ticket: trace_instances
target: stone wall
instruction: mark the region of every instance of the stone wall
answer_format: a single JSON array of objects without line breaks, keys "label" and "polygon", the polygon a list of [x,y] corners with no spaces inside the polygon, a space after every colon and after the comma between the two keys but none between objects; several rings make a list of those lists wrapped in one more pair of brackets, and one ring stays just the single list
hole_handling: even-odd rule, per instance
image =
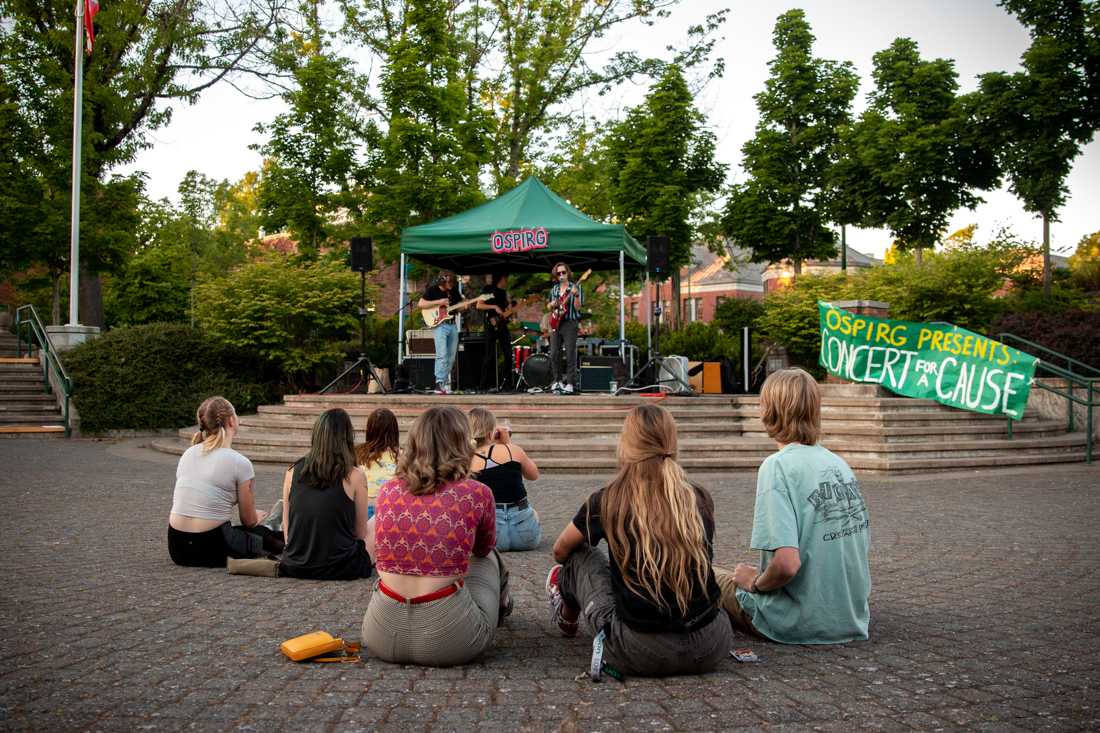
[{"label": "stone wall", "polygon": [[[1083,405],[1069,402],[1067,398],[1033,385],[1029,394],[1028,409],[1036,411],[1045,419],[1062,421],[1068,425],[1068,405],[1073,403],[1074,413],[1074,431],[1085,432],[1087,421],[1087,408]],[[1036,381],[1065,392],[1068,388],[1065,380],[1054,378],[1037,378]],[[1093,435],[1100,439],[1100,407],[1093,407]],[[1087,391],[1076,387],[1072,393],[1081,400],[1087,400]],[[1096,384],[1093,391],[1093,401],[1100,404],[1100,384]]]}]

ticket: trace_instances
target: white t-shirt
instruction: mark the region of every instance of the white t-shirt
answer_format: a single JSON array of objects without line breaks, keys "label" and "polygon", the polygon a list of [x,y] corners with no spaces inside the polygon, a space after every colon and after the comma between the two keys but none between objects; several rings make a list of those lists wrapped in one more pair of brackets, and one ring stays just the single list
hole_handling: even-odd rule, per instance
[{"label": "white t-shirt", "polygon": [[173,499],[172,512],[183,516],[224,521],[230,521],[237,501],[237,488],[255,477],[255,472],[249,459],[231,448],[218,448],[204,454],[201,443],[188,448],[181,457],[178,465]]}]

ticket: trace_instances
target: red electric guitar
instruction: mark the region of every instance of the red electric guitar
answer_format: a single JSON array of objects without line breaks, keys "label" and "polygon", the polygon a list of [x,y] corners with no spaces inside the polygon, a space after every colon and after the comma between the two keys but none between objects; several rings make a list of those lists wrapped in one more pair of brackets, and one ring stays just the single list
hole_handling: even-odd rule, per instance
[{"label": "red electric guitar", "polygon": [[552,331],[556,331],[568,309],[568,301],[575,293],[576,288],[588,278],[593,270],[587,269],[580,278],[570,285],[568,289],[560,295],[558,300],[555,304],[551,311],[549,324]]}]

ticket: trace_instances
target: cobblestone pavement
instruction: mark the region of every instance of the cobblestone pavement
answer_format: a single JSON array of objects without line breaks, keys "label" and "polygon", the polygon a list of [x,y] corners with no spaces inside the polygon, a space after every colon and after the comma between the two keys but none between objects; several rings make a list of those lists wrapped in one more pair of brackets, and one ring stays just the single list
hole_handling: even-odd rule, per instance
[{"label": "cobblestone pavement", "polygon": [[[1100,509],[1100,466],[862,481],[872,516],[872,639],[842,647],[784,647],[737,639],[762,657],[755,666],[730,660],[708,676],[596,683],[574,679],[587,667],[589,640],[564,640],[553,632],[542,593],[550,542],[600,476],[544,479],[530,491],[548,530],[539,551],[509,555],[517,607],[487,655],[463,669],[422,669],[368,661],[360,665],[298,665],[285,660],[276,649],[283,639],[317,629],[357,640],[371,584],[238,577],[216,570],[176,568],[166,555],[165,536],[175,461],[130,443],[5,440],[0,442],[0,580],[0,728],[51,730],[235,729],[244,730],[719,730],[1079,730],[1100,728]],[[754,476],[745,474],[709,478],[718,508],[717,560],[724,564],[755,559],[748,549]],[[257,477],[260,505],[267,506],[277,495],[279,472],[262,466]]]}]

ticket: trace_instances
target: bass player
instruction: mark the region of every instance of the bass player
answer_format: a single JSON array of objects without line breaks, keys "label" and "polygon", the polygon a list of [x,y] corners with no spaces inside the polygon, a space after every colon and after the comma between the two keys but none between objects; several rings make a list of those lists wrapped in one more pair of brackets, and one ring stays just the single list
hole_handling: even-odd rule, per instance
[{"label": "bass player", "polygon": [[[581,308],[584,301],[583,291],[579,282],[573,282],[572,271],[566,263],[560,261],[552,268],[552,277],[556,281],[550,291],[547,307],[551,312],[559,311],[560,321],[550,336],[550,353],[553,381],[551,391],[557,393],[572,394],[577,390],[578,384],[577,357],[577,342]],[[563,343],[565,351],[566,371],[563,379],[561,364]]]},{"label": "bass player", "polygon": [[[458,327],[452,318],[434,327],[435,361],[434,368],[435,394],[450,394],[451,374],[458,347]],[[418,304],[421,310],[445,306],[450,307],[460,303],[460,297],[456,285],[456,278],[453,272],[445,270],[439,273],[436,284],[430,285],[425,291]],[[463,306],[455,310],[464,310]]]},{"label": "bass player", "polygon": [[507,285],[507,274],[495,271],[491,276],[490,282],[483,288],[483,293],[491,297],[483,302],[478,302],[475,307],[485,315],[484,337],[485,341],[485,354],[482,365],[481,390],[486,392],[491,388],[502,389],[499,367],[501,356],[505,360],[504,382],[506,387],[509,380],[510,372],[507,368],[511,354],[511,347],[508,323],[516,305],[514,301],[510,303],[506,289]]}]

